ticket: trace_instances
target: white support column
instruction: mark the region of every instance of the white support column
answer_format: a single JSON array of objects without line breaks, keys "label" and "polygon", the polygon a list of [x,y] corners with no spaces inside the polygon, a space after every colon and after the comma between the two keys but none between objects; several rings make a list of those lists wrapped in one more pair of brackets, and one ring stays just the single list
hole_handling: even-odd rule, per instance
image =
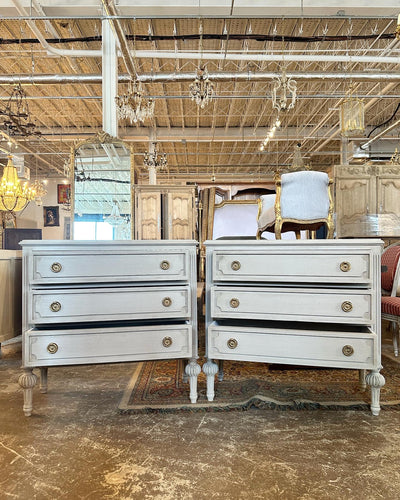
[{"label": "white support column", "polygon": [[103,130],[107,133],[114,137],[118,137],[118,129],[117,108],[115,98],[118,92],[118,64],[116,39],[108,20],[102,20],[102,100],[103,122]]}]

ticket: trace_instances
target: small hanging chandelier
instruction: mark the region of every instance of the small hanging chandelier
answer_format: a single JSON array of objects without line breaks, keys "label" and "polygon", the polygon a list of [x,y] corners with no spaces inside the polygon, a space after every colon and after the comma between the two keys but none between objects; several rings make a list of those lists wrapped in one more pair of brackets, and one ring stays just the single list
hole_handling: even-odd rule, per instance
[{"label": "small hanging chandelier", "polygon": [[143,90],[140,82],[135,77],[128,85],[128,92],[120,96],[116,96],[115,100],[117,105],[118,115],[119,119],[129,119],[131,123],[136,123],[139,121],[143,122],[147,119],[152,118],[154,115],[155,100],[143,96]]},{"label": "small hanging chandelier", "polygon": [[41,133],[36,130],[36,125],[31,120],[27,99],[24,91],[20,83],[13,88],[12,93],[4,109],[0,111],[0,115],[4,115],[3,126],[4,130],[6,130],[8,134],[12,136],[17,135],[22,136],[41,135]]},{"label": "small hanging chandelier", "polygon": [[287,77],[285,70],[283,70],[282,75],[275,78],[272,87],[272,102],[273,108],[278,110],[278,112],[285,111],[292,109],[295,105],[297,94],[297,82],[292,79]]},{"label": "small hanging chandelier", "polygon": [[35,197],[35,193],[33,189],[29,187],[26,182],[22,187],[18,176],[17,171],[12,161],[12,156],[8,154],[8,163],[4,168],[3,175],[0,182],[0,210],[5,211],[13,211],[15,212],[20,211],[25,208],[29,201],[32,201]]},{"label": "small hanging chandelier", "polygon": [[31,187],[31,189],[34,193],[34,201],[37,206],[42,206],[43,202],[42,198],[47,194],[47,191],[44,186],[42,181],[40,181],[36,178],[34,182]]},{"label": "small hanging chandelier", "polygon": [[144,154],[143,164],[148,168],[153,168],[161,170],[165,169],[168,163],[166,153],[159,153],[157,149],[157,143],[153,143],[153,151],[146,151]]},{"label": "small hanging chandelier", "polygon": [[116,227],[127,222],[125,218],[126,217],[121,216],[119,211],[118,202],[114,199],[110,216],[104,217],[104,221],[110,224],[111,226]]},{"label": "small hanging chandelier", "polygon": [[350,137],[363,135],[365,131],[364,118],[364,104],[363,100],[353,97],[350,92],[349,97],[345,99],[340,105],[340,125],[341,135],[345,137]]},{"label": "small hanging chandelier", "polygon": [[208,73],[204,66],[200,66],[197,70],[196,76],[194,81],[189,87],[189,92],[191,99],[195,101],[197,105],[202,109],[211,101],[214,93],[214,84],[210,81]]}]

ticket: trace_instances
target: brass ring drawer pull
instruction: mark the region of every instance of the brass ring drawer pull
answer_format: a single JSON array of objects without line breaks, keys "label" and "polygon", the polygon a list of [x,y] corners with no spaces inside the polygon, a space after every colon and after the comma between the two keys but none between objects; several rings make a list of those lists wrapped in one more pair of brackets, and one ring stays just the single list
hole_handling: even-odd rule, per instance
[{"label": "brass ring drawer pull", "polygon": [[347,313],[348,312],[352,311],[353,307],[352,303],[349,301],[344,301],[341,305],[342,310]]},{"label": "brass ring drawer pull", "polygon": [[60,302],[56,301],[54,302],[52,302],[50,306],[51,311],[55,312],[59,312],[61,310],[61,306]]},{"label": "brass ring drawer pull", "polygon": [[51,266],[51,271],[55,273],[59,273],[62,269],[62,265],[58,262],[54,262]]},{"label": "brass ring drawer pull", "polygon": [[162,305],[165,307],[170,307],[172,303],[172,299],[169,297],[165,297],[162,301]]},{"label": "brass ring drawer pull", "polygon": [[227,341],[227,345],[229,349],[236,349],[238,345],[238,341],[236,339],[232,338],[231,338]]},{"label": "brass ring drawer pull", "polygon": [[354,348],[350,345],[345,345],[344,347],[343,345],[342,352],[343,354],[348,357],[353,355],[354,353]]},{"label": "brass ring drawer pull", "polygon": [[171,337],[164,337],[162,340],[162,345],[167,348],[171,346],[173,342]]},{"label": "brass ring drawer pull", "polygon": [[231,267],[233,271],[238,271],[241,267],[241,265],[239,261],[236,260],[231,263]]},{"label": "brass ring drawer pull", "polygon": [[58,350],[58,345],[55,343],[49,343],[47,347],[47,351],[51,354],[55,354]]},{"label": "brass ring drawer pull", "polygon": [[340,263],[340,269],[342,272],[346,272],[350,271],[351,267],[351,264],[349,262],[345,261]]},{"label": "brass ring drawer pull", "polygon": [[160,264],[160,268],[163,270],[168,270],[170,268],[170,264],[167,260],[163,260]]},{"label": "brass ring drawer pull", "polygon": [[232,298],[229,303],[231,308],[237,308],[239,305],[240,304],[239,299],[235,298]]}]

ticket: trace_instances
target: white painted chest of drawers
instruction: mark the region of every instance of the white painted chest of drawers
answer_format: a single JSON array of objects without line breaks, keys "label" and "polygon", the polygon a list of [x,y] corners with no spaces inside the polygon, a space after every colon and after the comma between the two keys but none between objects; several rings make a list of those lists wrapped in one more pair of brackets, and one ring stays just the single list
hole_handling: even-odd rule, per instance
[{"label": "white painted chest of drawers", "polygon": [[366,380],[371,387],[371,410],[376,416],[380,411],[379,400],[380,388],[385,382],[381,374],[380,263],[382,244],[381,240],[304,240],[258,241],[218,240],[206,242],[206,362],[202,367],[207,376],[207,398],[214,400],[214,377],[219,368],[212,360],[234,360],[358,369],[363,376],[368,369]]},{"label": "white painted chest of drawers", "polygon": [[23,373],[20,378],[20,383],[24,390],[24,413],[29,416],[32,410],[32,390],[36,382],[36,376],[31,369],[41,367],[41,391],[47,392],[47,367],[52,366],[178,358],[190,360],[185,370],[190,382],[190,398],[193,403],[197,401],[197,376],[201,368],[197,365],[196,241],[114,241],[110,242],[66,241],[35,241],[22,241],[23,253]]}]

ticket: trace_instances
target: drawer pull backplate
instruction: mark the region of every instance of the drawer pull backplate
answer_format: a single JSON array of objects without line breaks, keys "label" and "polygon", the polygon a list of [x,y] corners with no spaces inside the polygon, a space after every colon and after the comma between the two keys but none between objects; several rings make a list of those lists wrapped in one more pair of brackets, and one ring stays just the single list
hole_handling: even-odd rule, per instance
[{"label": "drawer pull backplate", "polygon": [[55,354],[58,350],[58,345],[55,343],[49,343],[47,347],[47,351],[51,354]]},{"label": "drawer pull backplate", "polygon": [[239,305],[240,304],[239,299],[235,298],[232,298],[229,303],[231,308],[237,308]]},{"label": "drawer pull backplate", "polygon": [[170,307],[172,303],[172,299],[169,297],[165,297],[162,301],[162,305],[165,307]]},{"label": "drawer pull backplate", "polygon": [[345,345],[344,347],[343,345],[342,352],[343,354],[348,357],[353,355],[354,353],[354,348],[350,345]]},{"label": "drawer pull backplate", "polygon": [[58,262],[54,262],[51,266],[51,271],[55,273],[59,273],[62,269],[62,265]]},{"label": "drawer pull backplate", "polygon": [[233,271],[238,271],[241,267],[241,265],[239,261],[236,260],[231,263],[231,267]]},{"label": "drawer pull backplate", "polygon": [[227,345],[229,349],[236,349],[238,345],[238,341],[236,339],[232,338],[231,338],[227,341]]},{"label": "drawer pull backplate", "polygon": [[50,306],[51,311],[55,312],[59,312],[61,310],[61,306],[60,302],[56,301],[54,302],[52,302]]},{"label": "drawer pull backplate", "polygon": [[163,270],[168,270],[170,268],[170,264],[167,260],[163,260],[160,265],[160,268]]},{"label": "drawer pull backplate", "polygon": [[344,301],[341,305],[342,310],[347,313],[348,312],[352,311],[353,307],[352,303],[349,301]]},{"label": "drawer pull backplate", "polygon": [[342,272],[346,272],[350,271],[351,267],[351,264],[349,262],[345,261],[344,261],[340,263],[340,269]]},{"label": "drawer pull backplate", "polygon": [[167,348],[171,346],[173,342],[171,337],[167,337],[169,336],[162,338],[162,345]]}]

